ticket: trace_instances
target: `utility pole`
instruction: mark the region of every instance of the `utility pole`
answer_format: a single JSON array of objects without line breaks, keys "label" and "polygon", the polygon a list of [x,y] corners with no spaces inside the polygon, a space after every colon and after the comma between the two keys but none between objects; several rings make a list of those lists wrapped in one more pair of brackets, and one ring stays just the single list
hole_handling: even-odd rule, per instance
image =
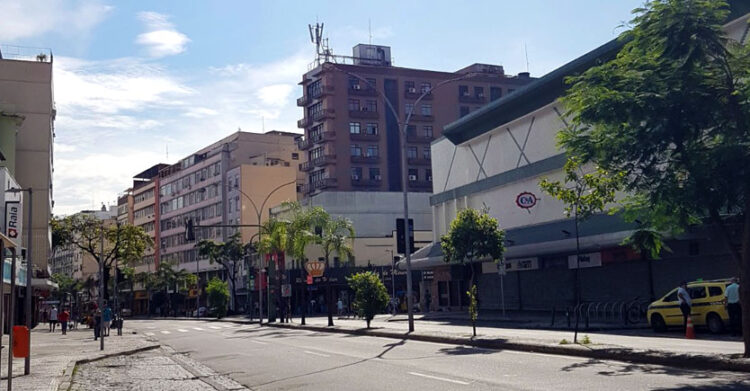
[{"label": "utility pole", "polygon": [[100,319],[98,329],[100,340],[100,350],[104,350],[104,344],[103,323],[102,319],[103,314],[104,296],[104,259],[104,223],[103,220],[101,224],[100,237],[100,249],[99,272],[99,281],[98,308]]},{"label": "utility pole", "polygon": [[26,267],[27,265],[26,276],[26,290],[25,301],[26,323],[29,333],[27,344],[27,351],[29,352],[25,358],[24,367],[24,374],[29,376],[30,372],[31,343],[32,315],[32,298],[33,294],[32,281],[33,268],[32,257],[32,230],[33,192],[30,186],[27,190],[29,197],[29,210],[27,234]]}]

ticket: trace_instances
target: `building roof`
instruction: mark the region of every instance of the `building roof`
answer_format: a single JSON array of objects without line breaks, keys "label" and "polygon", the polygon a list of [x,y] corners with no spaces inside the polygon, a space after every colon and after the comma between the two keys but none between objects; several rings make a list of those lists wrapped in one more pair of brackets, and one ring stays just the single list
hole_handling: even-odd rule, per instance
[{"label": "building roof", "polygon": [[[486,133],[499,126],[521,117],[554,101],[562,95],[567,88],[564,81],[566,77],[581,73],[598,63],[609,61],[614,58],[627,41],[621,38],[616,38],[530,83],[514,92],[479,109],[445,126],[442,134],[453,143],[458,144],[465,142]],[[732,21],[750,12],[750,0],[735,0],[730,2],[730,14],[726,22]]]}]

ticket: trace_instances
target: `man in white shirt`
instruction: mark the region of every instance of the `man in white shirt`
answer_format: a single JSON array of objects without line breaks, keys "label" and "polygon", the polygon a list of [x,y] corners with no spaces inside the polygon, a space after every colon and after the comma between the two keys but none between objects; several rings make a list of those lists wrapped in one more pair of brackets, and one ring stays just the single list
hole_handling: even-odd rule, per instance
[{"label": "man in white shirt", "polygon": [[726,287],[725,291],[726,303],[730,322],[730,330],[732,335],[742,334],[741,331],[741,311],[739,293],[739,287],[738,280],[736,277],[731,279],[731,283]]},{"label": "man in white shirt", "polygon": [[49,321],[49,330],[50,332],[54,332],[55,330],[58,318],[58,312],[57,307],[53,306],[50,312]]},{"label": "man in white shirt", "polygon": [[687,320],[690,315],[692,302],[689,294],[687,290],[687,285],[685,281],[681,282],[677,292],[680,309],[683,315],[683,325],[685,329],[687,326]]}]

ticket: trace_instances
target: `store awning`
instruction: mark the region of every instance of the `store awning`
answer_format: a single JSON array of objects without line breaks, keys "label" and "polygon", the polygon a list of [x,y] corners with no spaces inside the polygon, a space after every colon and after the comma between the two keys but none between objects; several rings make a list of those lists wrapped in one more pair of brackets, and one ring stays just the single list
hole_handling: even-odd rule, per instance
[{"label": "store awning", "polygon": [[59,285],[49,279],[45,278],[32,278],[32,287],[36,289],[45,290],[55,290],[59,289]]}]

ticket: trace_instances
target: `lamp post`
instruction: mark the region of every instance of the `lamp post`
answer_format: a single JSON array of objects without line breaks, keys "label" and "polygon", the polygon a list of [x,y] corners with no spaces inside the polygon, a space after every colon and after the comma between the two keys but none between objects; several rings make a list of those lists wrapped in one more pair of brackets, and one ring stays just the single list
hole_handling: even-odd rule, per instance
[{"label": "lamp post", "polygon": [[[26,276],[26,289],[25,300],[26,326],[30,331],[32,328],[32,299],[33,291],[31,281],[32,283],[33,266],[31,253],[32,249],[32,226],[33,222],[32,218],[33,206],[33,191],[31,187],[25,189],[17,188],[13,188],[6,190],[6,192],[15,193],[28,192],[29,198],[29,214],[27,222],[27,240],[26,263],[27,267]],[[27,375],[30,373],[30,353],[25,357],[24,366],[24,374]],[[31,352],[31,334],[29,334],[27,350]]]},{"label": "lamp post", "polygon": [[[268,193],[258,209],[257,206],[250,196],[249,196],[237,186],[236,190],[246,198],[252,205],[256,213],[256,220],[258,227],[258,231],[256,234],[258,237],[258,242],[260,242],[262,237],[262,230],[261,223],[262,213],[266,203],[275,192],[286,186],[298,183],[296,179],[295,180],[279,185]],[[259,325],[262,325],[263,319],[262,311],[263,313],[262,286],[262,281],[259,281]],[[270,290],[267,281],[267,289],[269,289],[268,305],[267,312],[270,321]],[[262,267],[262,257],[258,257]],[[268,273],[265,278],[269,279]],[[259,271],[264,268],[259,267]],[[247,295],[251,295],[249,291]]]},{"label": "lamp post", "polygon": [[407,134],[408,126],[415,108],[424,98],[432,93],[436,89],[446,84],[474,77],[476,73],[467,73],[459,77],[454,78],[441,81],[434,86],[424,89],[421,94],[414,102],[408,112],[403,123],[400,122],[398,113],[393,106],[391,102],[383,92],[379,90],[365,78],[355,73],[344,70],[328,63],[334,69],[364,82],[381,96],[394,117],[401,127],[400,133],[401,151],[402,181],[403,202],[405,233],[405,256],[407,272],[407,300],[408,322],[410,332],[414,332],[413,299],[413,285],[412,276],[410,238],[408,195],[407,143]]}]

